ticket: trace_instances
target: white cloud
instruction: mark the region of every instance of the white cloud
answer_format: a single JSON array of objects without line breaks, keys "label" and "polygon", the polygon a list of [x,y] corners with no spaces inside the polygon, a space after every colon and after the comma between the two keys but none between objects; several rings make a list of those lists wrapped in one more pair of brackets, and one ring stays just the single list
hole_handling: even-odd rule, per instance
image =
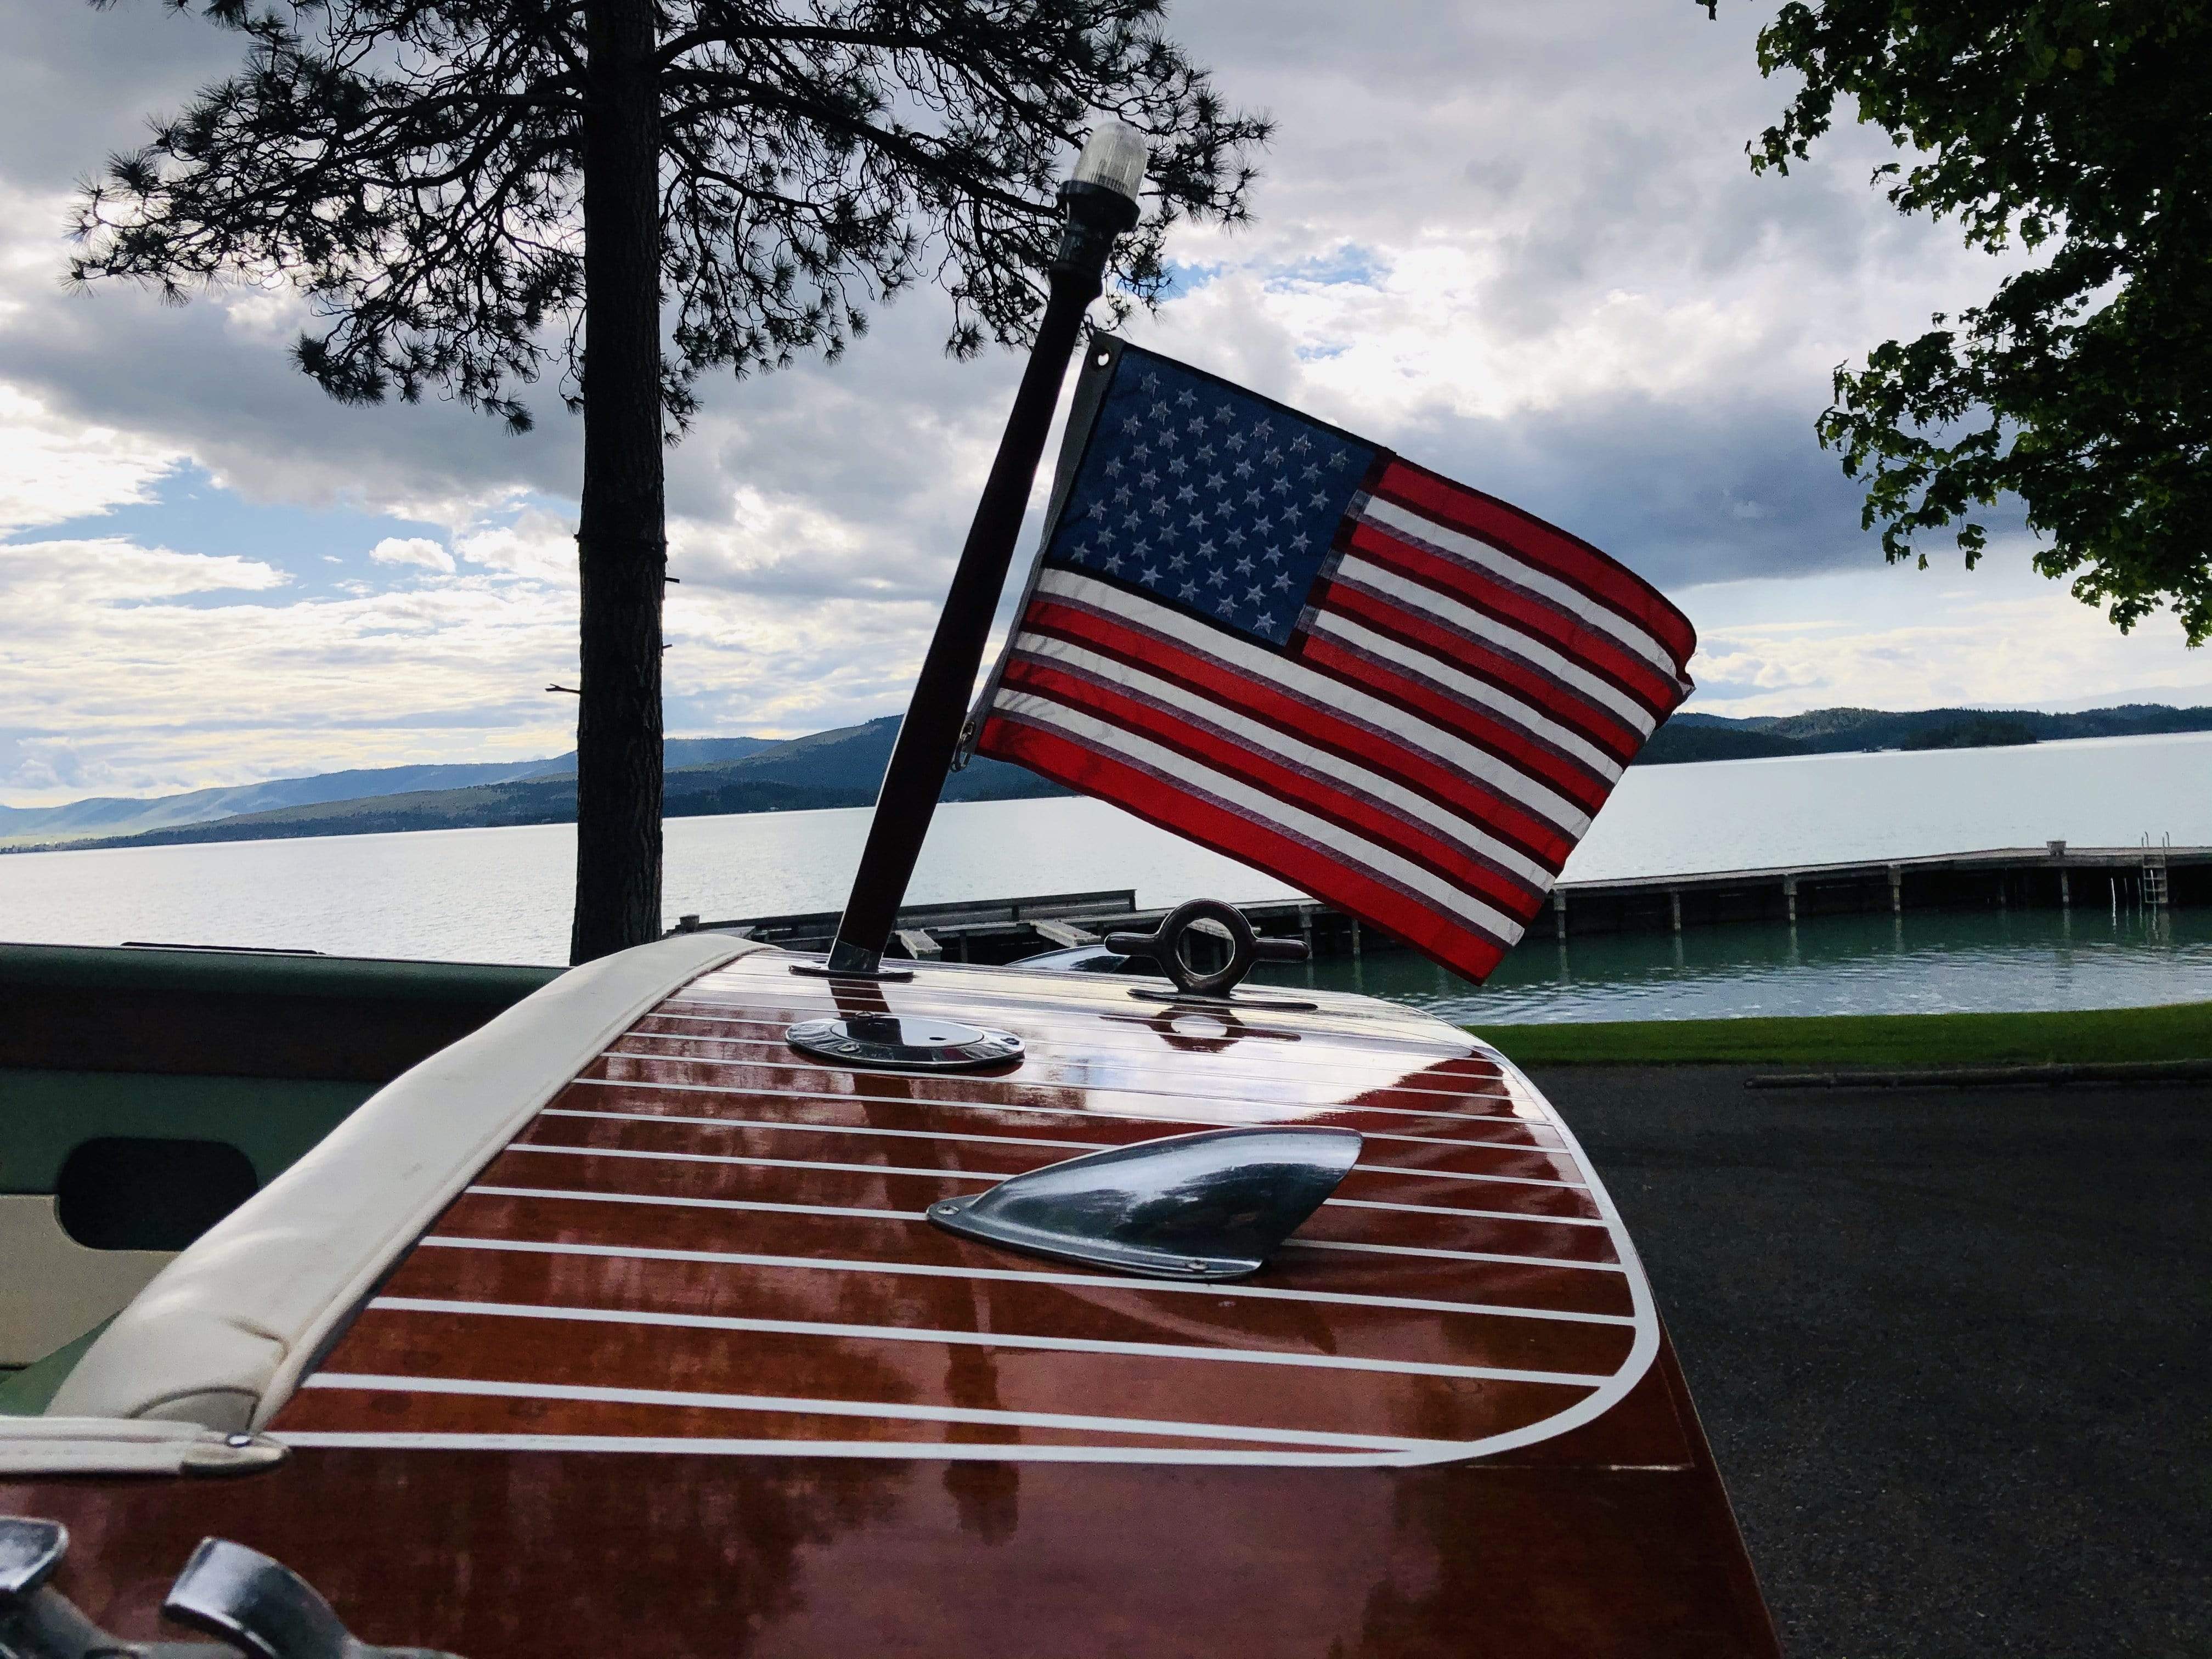
[{"label": "white cloud", "polygon": [[9,603],[11,630],[19,635],[74,616],[129,609],[135,602],[168,599],[231,590],[263,591],[283,586],[285,574],[263,562],[234,556],[179,553],[160,548],[146,548],[118,538],[60,541],[0,544],[0,594]]},{"label": "white cloud", "polygon": [[416,566],[450,575],[456,568],[453,556],[441,544],[426,538],[385,538],[370,550],[369,557],[377,563]]},{"label": "white cloud", "polygon": [[[1946,706],[2078,708],[2130,701],[2212,703],[2212,656],[2189,648],[2171,618],[2154,618],[2125,636],[2060,585],[2033,573],[2020,538],[1998,541],[1968,584],[1959,585],[1953,572],[1886,569],[1872,592],[1862,578],[1832,576],[1788,582],[1746,582],[1686,591],[1675,596],[1702,635],[1691,672],[1700,685],[1691,708],[1731,716],[1788,714],[1827,705],[1901,709]],[[1817,610],[1818,621],[1771,620],[1779,602]],[[2084,698],[2082,689],[2102,685],[2111,692]]]},{"label": "white cloud", "polygon": [[442,758],[509,758],[557,752],[573,739],[574,704],[544,696],[538,687],[574,672],[574,596],[539,583],[479,575],[429,576],[421,586],[270,603],[230,597],[225,590],[271,591],[283,574],[256,562],[181,555],[112,541],[0,547],[0,598],[12,621],[0,668],[0,775],[11,804],[26,805],[88,793],[143,793],[329,769],[332,764],[374,765]]},{"label": "white cloud", "polygon": [[180,449],[125,432],[57,415],[43,400],[0,381],[0,533],[95,514],[116,507],[149,500],[154,484],[185,459]]}]

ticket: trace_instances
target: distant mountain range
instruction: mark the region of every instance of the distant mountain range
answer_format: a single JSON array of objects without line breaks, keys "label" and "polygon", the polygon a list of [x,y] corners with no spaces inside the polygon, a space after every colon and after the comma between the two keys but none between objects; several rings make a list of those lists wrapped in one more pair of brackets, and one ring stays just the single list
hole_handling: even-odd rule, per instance
[{"label": "distant mountain range", "polygon": [[[0,807],[0,851],[261,839],[567,822],[574,820],[574,752],[546,759],[505,764],[423,765],[339,772],[143,799],[96,798],[47,808]],[[2134,704],[2072,714],[1952,708],[1901,713],[1845,708],[1740,720],[1690,713],[1674,716],[1638,757],[1654,764],[1893,749],[1977,747],[2074,738],[2212,730],[2212,708]],[[786,741],[749,737],[667,740],[665,813],[671,817],[872,805],[899,726],[894,716]],[[1068,792],[1015,765],[981,759],[949,777],[939,799],[956,801],[1059,795]]]},{"label": "distant mountain range", "polygon": [[1903,712],[1844,708],[1817,710],[1790,716],[1732,719],[1698,714],[1678,714],[1663,726],[1638,758],[1651,764],[1869,750],[1997,746],[2048,741],[2212,730],[2212,708],[2178,708],[2156,703],[2132,705],[2065,714],[1956,708]]},{"label": "distant mountain range", "polygon": [[[349,771],[147,799],[94,799],[49,808],[0,808],[0,851],[27,851],[65,845],[76,848],[133,846],[568,822],[574,818],[574,751],[549,759],[514,763],[429,765]],[[872,805],[900,723],[895,716],[786,741],[753,738],[669,739],[665,744],[665,814],[671,817]],[[1065,794],[1062,788],[1006,762],[979,759],[948,779],[940,798],[950,801]]]}]

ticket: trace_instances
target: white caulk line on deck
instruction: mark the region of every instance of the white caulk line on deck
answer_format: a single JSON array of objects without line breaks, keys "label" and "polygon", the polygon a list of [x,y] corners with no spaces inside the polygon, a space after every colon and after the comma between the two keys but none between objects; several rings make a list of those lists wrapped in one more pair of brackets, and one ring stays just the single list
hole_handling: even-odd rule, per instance
[{"label": "white caulk line on deck", "polygon": [[[879,1097],[845,1091],[818,1091],[698,1083],[646,1079],[579,1077],[571,1083],[592,1086],[805,1100],[921,1106],[955,1106],[970,1109],[1116,1117],[1133,1121],[1206,1121],[1182,1113],[1160,1115],[1093,1108],[1051,1107],[1001,1101],[931,1097]],[[1216,1095],[1191,1095],[1117,1085],[1063,1083],[1042,1084],[996,1078],[969,1079],[969,1087],[993,1082],[1057,1092],[1127,1094],[1219,1106],[1229,1110],[1250,1109],[1310,1113],[1364,1113],[1486,1123],[1512,1123],[1557,1132],[1551,1122],[1512,1113],[1465,1113],[1376,1106],[1346,1102],[1249,1102]],[[654,1059],[665,1063],[715,1064],[606,1050],[599,1057]]]},{"label": "white caulk line on deck", "polygon": [[[639,1110],[605,1110],[545,1107],[540,1115],[672,1123],[720,1127],[797,1131],[828,1134],[854,1134],[1090,1151],[1144,1144],[1127,1141],[1071,1141],[942,1130],[902,1130],[870,1125],[816,1121],[809,1120],[693,1115]],[[1387,1143],[1492,1150],[1570,1162],[1563,1149],[1526,1145],[1361,1131],[1364,1139]],[[1294,1123],[1215,1125],[1194,1124],[1194,1133],[1213,1127],[1279,1127],[1293,1129],[1310,1126]],[[1064,1115],[1103,1119],[1109,1115],[1070,1110]],[[930,1102],[927,1106],[965,1109],[964,1103]]]},{"label": "white caulk line on deck", "polygon": [[[1303,1057],[1285,1056],[1282,1065],[1254,1069],[1237,1066],[1208,1058],[1202,1075],[1229,1091],[1271,1085],[1279,1086],[1306,1078],[1365,1093],[1389,1093],[1455,1101],[1493,1100],[1510,1103],[1513,1096],[1476,1090],[1428,1087],[1406,1079],[1380,1079],[1366,1075],[1342,1075],[1341,1069],[1304,1063]],[[1122,1087],[1136,1092],[1179,1093],[1170,1089],[1143,1090],[1138,1083],[1101,1085],[1081,1081],[1083,1077],[1105,1067],[1142,1080],[1189,1071],[1190,1055],[1171,1052],[1141,1056],[1115,1051],[1098,1054],[1057,1058],[1031,1054],[1005,1073],[983,1079],[1035,1087]],[[831,1062],[806,1063],[775,1057],[791,1053],[787,1044],[747,1044],[769,1051],[763,1057],[672,1054],[612,1046],[600,1051],[600,1058],[631,1058],[695,1066],[787,1072],[815,1077],[847,1075],[854,1068]],[[696,1043],[718,1040],[651,1033],[625,1033],[617,1042],[659,1040]]]},{"label": "white caulk line on deck", "polygon": [[[1496,1057],[1462,1039],[1459,1044],[1323,1022],[1294,1010],[1210,1008],[1133,1000],[1087,1011],[1044,1009],[1025,999],[980,998],[964,989],[954,996],[921,1000],[895,992],[902,1016],[969,1020],[982,1017],[1006,1020],[1035,1040],[1093,1050],[1109,1042],[1117,1052],[1158,1054],[1157,1042],[1164,1036],[1229,1044],[1249,1038],[1263,1043],[1294,1041],[1326,1054],[1326,1062],[1345,1068],[1370,1068],[1378,1064],[1413,1068],[1464,1067],[1466,1079],[1486,1086],[1498,1081]],[[775,1042],[795,1020],[837,1016],[847,1011],[836,1003],[790,1001],[742,1011],[684,1012],[679,998],[641,1015],[632,1029],[653,1021],[714,1030],[761,1030],[763,1037],[734,1035],[720,1041]],[[689,999],[692,1009],[716,1010],[720,1005]],[[653,1031],[653,1035],[680,1037],[695,1034],[680,1031]]]},{"label": "white caulk line on deck", "polygon": [[1480,1209],[1464,1209],[1433,1204],[1415,1204],[1332,1197],[1325,1201],[1328,1206],[1377,1210],[1424,1216],[1448,1216],[1495,1219],[1530,1221],[1572,1225],[1608,1225],[1602,1217],[1575,1217],[1536,1212],[1503,1212]]},{"label": "white caulk line on deck", "polygon": [[941,1168],[929,1169],[881,1164],[866,1164],[696,1153],[653,1152],[637,1150],[515,1142],[504,1148],[507,1152],[550,1154],[815,1170],[882,1176],[906,1176],[997,1182],[1008,1178],[1007,1175]]},{"label": "white caulk line on deck", "polygon": [[[1389,1255],[1414,1257],[1620,1273],[1626,1270],[1618,1264],[1499,1253],[1461,1251],[1442,1249],[1291,1238],[1285,1240],[1281,1248]],[[1623,1317],[1618,1322],[1629,1323],[1633,1322]],[[1534,1219],[1528,1217],[1516,1217],[1512,1219]]]},{"label": "white caulk line on deck", "polygon": [[1435,1449],[1453,1443],[1414,1438],[1086,1415],[909,1405],[820,1398],[762,1396],[661,1389],[369,1374],[317,1373],[301,1385],[312,1389],[659,1406],[858,1418],[1327,1447],[1360,1450]]},{"label": "white caulk line on deck", "polygon": [[819,1124],[803,1121],[698,1116],[659,1113],[592,1110],[550,1107],[542,1109],[540,1116],[666,1123],[729,1128],[797,1132],[830,1135],[842,1134],[1044,1148],[1085,1152],[1107,1149],[1123,1143],[1059,1140],[945,1131],[904,1130],[864,1125]]},{"label": "white caulk line on deck", "polygon": [[373,1310],[796,1335],[848,1340],[897,1341],[1126,1357],[1328,1369],[1376,1374],[1452,1377],[1591,1389],[1604,1386],[1612,1376],[1384,1360],[1336,1355],[942,1329],[757,1319],[731,1316],[404,1297],[377,1297],[367,1304]]},{"label": "white caulk line on deck", "polygon": [[[1130,991],[1091,1001],[1070,1002],[1018,993],[1006,994],[969,983],[940,989],[903,987],[896,993],[901,1014],[965,1019],[979,1008],[1003,1011],[1028,1024],[1043,1024],[1054,1033],[1088,1037],[1102,1024],[1158,1029],[1154,1022],[1181,1018],[1220,1020],[1228,1016],[1256,1030],[1285,1030],[1334,1047],[1402,1054],[1424,1060],[1495,1066],[1492,1054],[1442,1022],[1418,1030],[1422,1018],[1407,1009],[1382,1023],[1361,1016],[1365,1010],[1272,1008],[1253,1004],[1227,1009],[1141,999]],[[696,981],[640,1017],[696,1023],[784,1026],[794,1018],[841,1013],[836,1000],[799,993],[796,984],[784,988],[799,994],[769,997],[696,994],[703,981]],[[1255,988],[1292,1000],[1301,997],[1301,988],[1269,986]],[[1167,983],[1158,981],[1151,989],[1167,992]]]},{"label": "white caulk line on deck", "polygon": [[467,1194],[493,1196],[576,1200],[671,1208],[692,1208],[910,1222],[927,1221],[927,1212],[872,1207],[825,1206],[556,1188],[550,1189],[477,1183],[464,1189]]},{"label": "white caulk line on deck", "polygon": [[[1132,1005],[1125,1018],[1090,1018],[1040,1027],[1024,1004],[1009,1003],[1004,1007],[1030,1037],[1101,1049],[1100,1037],[1133,1039],[1106,1048],[1107,1052],[1157,1060],[1167,1058],[1156,1045],[1171,1036],[1188,1041],[1232,1043],[1256,1036],[1261,1042],[1291,1035],[1326,1050],[1325,1056],[1311,1063],[1340,1070],[1369,1072],[1382,1064],[1410,1063],[1428,1066],[1462,1064],[1482,1069],[1465,1080],[1485,1085],[1498,1080],[1495,1070],[1482,1056],[1461,1050],[1415,1047],[1370,1036],[1262,1026],[1243,1031],[1221,1022],[1218,1011],[1154,1005],[1155,1015],[1143,1015],[1140,1005]],[[785,1032],[795,1019],[838,1016],[844,1011],[833,1003],[812,1007],[796,1006],[761,1018],[706,1016],[655,1009],[639,1018],[726,1028],[751,1027],[769,1034],[763,1036],[715,1036],[707,1033],[641,1031],[633,1027],[624,1035],[661,1041],[701,1042],[781,1048]],[[936,1009],[901,1007],[905,1016],[972,1020],[983,1006],[963,1000]],[[1213,1020],[1215,1030],[1175,1030],[1170,1022],[1178,1019]],[[1164,1018],[1171,1024],[1165,1031],[1154,1021]]]},{"label": "white caulk line on deck", "polygon": [[1299,1290],[1236,1283],[1188,1283],[1133,1276],[988,1268],[871,1260],[857,1260],[646,1247],[621,1247],[430,1234],[418,1242],[425,1247],[575,1256],[623,1261],[665,1261],[775,1268],[898,1275],[1152,1293],[1187,1294],[1607,1325],[1633,1326],[1632,1316],[1437,1299]]},{"label": "white caulk line on deck", "polygon": [[[609,1191],[477,1184],[464,1189],[466,1193],[490,1196],[577,1200],[672,1208],[696,1208],[917,1223],[927,1221],[927,1212],[862,1206],[844,1206],[638,1194]],[[1619,1265],[1563,1259],[1337,1241],[1288,1240],[1297,1247],[1511,1264],[1624,1272]],[[1580,1218],[1552,1218],[1522,1213],[1460,1211],[1439,1212],[1431,1209],[1421,1212],[1479,1216],[1505,1222],[1585,1226],[1606,1224],[1600,1219]]]},{"label": "white caulk line on deck", "polygon": [[[1150,998],[1174,989],[1165,978],[1148,975],[1110,976],[1052,971],[1013,975],[1006,967],[939,961],[898,965],[915,969],[915,978],[896,990],[902,1012],[928,1013],[937,1007],[1002,1006],[1036,1015],[1085,1021],[1134,1012],[1158,1014],[1163,1004]],[[1422,1011],[1343,992],[1289,985],[1255,985],[1252,988],[1269,997],[1304,1000],[1306,1009],[1283,1009],[1239,998],[1231,1008],[1178,1003],[1175,1012],[1267,1019],[1291,1013],[1315,1034],[1475,1060],[1495,1060],[1494,1050],[1464,1030]],[[721,1014],[736,1009],[783,1016],[787,1011],[833,1012],[841,986],[793,977],[791,957],[761,953],[703,975],[671,994],[654,1011],[688,1006]],[[760,964],[764,971],[744,972],[749,963]]]},{"label": "white caulk line on deck", "polygon": [[[781,1167],[884,1175],[901,1175],[1000,1182],[1022,1171],[986,1172],[955,1168],[927,1169],[884,1164],[860,1164],[826,1162],[515,1141],[504,1150],[515,1152],[556,1153],[708,1164]],[[1529,1177],[1480,1175],[1407,1168],[1395,1165],[1359,1164],[1353,1166],[1353,1173],[1415,1176],[1446,1180],[1584,1190],[1583,1183]]]},{"label": "white caulk line on deck", "polygon": [[[270,1437],[289,1447],[302,1449],[584,1453],[874,1459],[915,1461],[1296,1467],[1393,1466],[1427,1463],[1478,1455],[1492,1443],[1473,1442],[1442,1451],[1332,1452],[1320,1449],[1279,1451],[1125,1446],[985,1445],[953,1443],[830,1442],[799,1439],[747,1440],[608,1436],[364,1431],[283,1431]],[[1525,1443],[1509,1436],[1496,1437],[1504,1445]]]}]

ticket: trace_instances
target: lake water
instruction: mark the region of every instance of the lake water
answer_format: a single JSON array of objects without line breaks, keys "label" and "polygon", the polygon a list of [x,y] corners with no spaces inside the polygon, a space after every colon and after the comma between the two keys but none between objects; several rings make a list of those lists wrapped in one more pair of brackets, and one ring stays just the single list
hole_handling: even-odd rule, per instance
[{"label": "lake water", "polygon": [[1395,951],[1267,972],[1275,982],[1360,991],[1425,1007],[1453,1022],[1506,1024],[1559,1020],[1613,1020],[2124,1007],[2212,1000],[2212,912],[2087,905],[2062,910],[1952,911],[1821,918],[1799,926],[1749,924],[1686,929],[1682,934],[1598,935],[1561,944],[1547,936],[1528,939],[1479,988],[1409,953]]},{"label": "lake water", "polygon": [[[2051,837],[2110,847],[2169,833],[2177,845],[2212,844],[2212,733],[1967,750],[1821,757],[1632,769],[1565,872],[1569,880],[2039,846]],[[106,945],[129,940],[307,948],[339,954],[544,963],[564,957],[574,838],[568,825],[0,856],[0,939]],[[1370,990],[1446,1005],[1466,1018],[1645,1017],[1813,1011],[1836,1007],[2111,1006],[2212,997],[2212,949],[2183,915],[2166,933],[2092,937],[2093,907],[2072,913],[2072,937],[2042,938],[2031,915],[2014,915],[2010,934],[1984,937],[1978,915],[1908,913],[1901,936],[1881,921],[1825,921],[1796,931],[1723,927],[1673,937],[1575,941],[1565,970],[1553,939],[1533,938],[1479,991],[1404,957],[1374,955],[1358,964]],[[1243,901],[1288,896],[1285,885],[1090,800],[1064,799],[950,805],[939,810],[909,895],[916,902],[1133,886],[1146,906],[1206,894]],[[839,908],[866,831],[866,811],[848,810],[673,820],[667,824],[666,912],[718,918]]]}]

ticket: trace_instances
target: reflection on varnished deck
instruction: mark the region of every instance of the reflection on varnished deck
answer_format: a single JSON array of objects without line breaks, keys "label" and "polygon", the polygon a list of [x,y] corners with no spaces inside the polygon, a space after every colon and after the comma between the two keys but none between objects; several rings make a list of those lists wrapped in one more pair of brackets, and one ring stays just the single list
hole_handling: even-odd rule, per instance
[{"label": "reflection on varnished deck", "polygon": [[[1335,1000],[1312,1012],[1191,1012],[1132,999],[1127,983],[1015,972],[925,968],[912,984],[858,991],[791,975],[787,961],[763,955],[706,976],[643,1017],[521,1133],[400,1266],[274,1426],[296,1445],[444,1445],[1189,1462],[1435,1462],[1530,1443],[1600,1414],[1636,1383],[1658,1344],[1649,1295],[1603,1193],[1547,1105],[1460,1035],[1418,1016]],[[1224,1124],[1347,1125],[1366,1136],[1361,1162],[1291,1246],[1254,1279],[1226,1286],[1145,1280],[1039,1261],[942,1233],[923,1218],[929,1203],[1088,1150]],[[883,997],[895,1012],[986,1018],[1019,1030],[1028,1055],[997,1075],[923,1078],[851,1071],[798,1055],[781,1039],[787,1024],[860,994]]]}]

